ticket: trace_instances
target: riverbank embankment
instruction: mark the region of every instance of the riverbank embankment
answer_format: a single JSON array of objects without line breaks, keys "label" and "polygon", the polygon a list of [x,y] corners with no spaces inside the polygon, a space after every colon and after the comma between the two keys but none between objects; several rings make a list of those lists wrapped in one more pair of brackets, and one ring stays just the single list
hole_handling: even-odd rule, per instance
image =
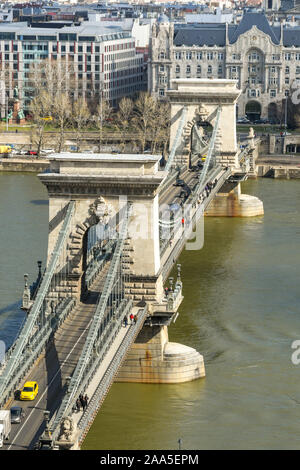
[{"label": "riverbank embankment", "polygon": [[300,179],[300,155],[291,155],[283,154],[281,155],[269,155],[261,156],[257,159],[256,164],[256,172],[258,177],[267,177],[285,179]]},{"label": "riverbank embankment", "polygon": [[50,164],[48,159],[42,158],[20,157],[14,158],[8,157],[10,158],[0,158],[0,172],[23,172],[38,173],[43,171],[49,168]]}]

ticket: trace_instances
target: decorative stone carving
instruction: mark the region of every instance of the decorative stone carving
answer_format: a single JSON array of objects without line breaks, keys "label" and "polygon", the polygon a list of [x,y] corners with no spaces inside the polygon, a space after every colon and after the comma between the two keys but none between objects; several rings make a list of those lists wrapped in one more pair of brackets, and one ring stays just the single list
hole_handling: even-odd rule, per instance
[{"label": "decorative stone carving", "polygon": [[250,127],[249,130],[248,138],[254,138],[255,136],[254,130],[253,127]]},{"label": "decorative stone carving", "polygon": [[201,103],[196,111],[196,116],[198,116],[202,122],[206,121],[209,115],[209,112],[203,103]]},{"label": "decorative stone carving", "polygon": [[60,432],[58,440],[61,441],[66,441],[70,442],[72,439],[72,438],[74,431],[75,426],[74,425],[73,419],[70,417],[66,417],[62,420],[60,428]]}]

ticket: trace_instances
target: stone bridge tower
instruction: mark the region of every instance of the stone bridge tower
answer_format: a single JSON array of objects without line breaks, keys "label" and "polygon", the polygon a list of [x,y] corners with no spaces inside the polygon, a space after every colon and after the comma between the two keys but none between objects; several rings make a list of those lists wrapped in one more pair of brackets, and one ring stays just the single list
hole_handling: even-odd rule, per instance
[{"label": "stone bridge tower", "polygon": [[242,172],[240,166],[238,158],[240,150],[237,145],[236,124],[236,104],[241,92],[237,87],[237,81],[226,79],[177,79],[172,81],[172,89],[168,90],[171,106],[170,150],[172,149],[177,136],[177,132],[180,127],[183,110],[185,109],[183,131],[175,153],[174,164],[181,166],[188,166],[191,152],[192,140],[191,136],[195,125],[200,122],[209,123],[213,128],[216,122],[217,111],[220,107],[219,123],[216,138],[215,155],[216,163],[224,167],[231,167],[235,181],[230,184],[225,184],[216,196],[207,210],[206,215],[221,216],[254,216],[263,214],[263,204],[257,197],[242,194],[238,176]]},{"label": "stone bridge tower", "polygon": [[90,228],[98,223],[99,217],[104,216],[116,221],[121,210],[127,202],[131,202],[131,212],[123,261],[129,274],[126,290],[127,296],[133,299],[135,305],[147,303],[149,315],[118,376],[118,381],[149,382],[182,382],[205,376],[203,358],[195,349],[175,343],[170,343],[168,339],[168,325],[176,313],[182,300],[181,287],[175,301],[170,303],[165,297],[164,288],[165,279],[162,272],[159,232],[159,187],[166,177],[166,172],[159,170],[160,155],[136,155],[72,154],[54,154],[50,158],[50,171],[39,175],[42,182],[48,189],[49,199],[49,225],[48,258],[52,252],[62,224],[69,200],[75,200],[75,209],[68,235],[67,257],[69,269],[65,288],[80,300],[82,283],[85,273],[84,255],[87,235]]}]

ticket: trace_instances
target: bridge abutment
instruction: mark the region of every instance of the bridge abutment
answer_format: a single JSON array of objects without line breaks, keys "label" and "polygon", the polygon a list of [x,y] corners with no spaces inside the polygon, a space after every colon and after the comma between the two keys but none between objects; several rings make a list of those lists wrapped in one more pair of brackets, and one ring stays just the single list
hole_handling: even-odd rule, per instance
[{"label": "bridge abutment", "polygon": [[205,369],[203,356],[194,349],[190,347],[177,343],[169,342],[168,333],[168,327],[165,325],[155,325],[151,324],[145,324],[131,348],[121,369],[115,381],[122,382],[155,383],[181,383],[194,380],[205,376]]},{"label": "bridge abutment", "polygon": [[223,217],[221,216],[234,217],[250,217],[262,215],[264,214],[264,210],[262,201],[258,198],[254,196],[241,193],[240,183],[236,188],[232,190],[228,193],[222,193],[222,190],[218,193],[216,195],[205,212],[205,216]]}]

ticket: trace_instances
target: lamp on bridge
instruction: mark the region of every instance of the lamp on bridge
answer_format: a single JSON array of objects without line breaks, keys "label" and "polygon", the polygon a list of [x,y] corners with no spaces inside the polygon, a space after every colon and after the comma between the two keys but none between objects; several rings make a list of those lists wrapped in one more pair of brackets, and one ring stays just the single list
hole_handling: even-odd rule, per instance
[{"label": "lamp on bridge", "polygon": [[178,263],[177,266],[177,279],[176,283],[181,283],[181,264]]},{"label": "lamp on bridge", "polygon": [[173,277],[169,277],[170,289],[171,293],[173,290],[173,284],[174,278]]},{"label": "lamp on bridge", "polygon": [[30,290],[28,286],[28,275],[26,272],[24,275],[24,289],[22,299],[22,304],[21,308],[24,310],[28,311],[30,309],[31,305],[31,297]]}]

